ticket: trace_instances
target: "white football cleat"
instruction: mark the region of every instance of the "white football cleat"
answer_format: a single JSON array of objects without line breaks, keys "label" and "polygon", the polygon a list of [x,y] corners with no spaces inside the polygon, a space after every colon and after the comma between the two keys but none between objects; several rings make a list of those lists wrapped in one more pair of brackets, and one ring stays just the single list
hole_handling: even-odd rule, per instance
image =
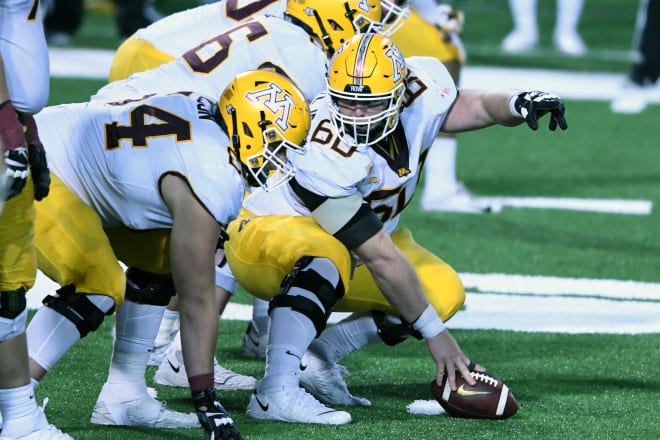
[{"label": "white football cleat", "polygon": [[582,38],[575,32],[567,32],[569,33],[555,34],[554,37],[554,43],[556,48],[563,53],[570,56],[583,56],[587,51],[587,47]]},{"label": "white football cleat", "polygon": [[[8,425],[3,426],[0,419],[0,440],[74,440],[71,436],[61,431],[53,425],[48,423],[44,411],[44,409],[48,402],[48,398],[46,398],[41,406],[37,408],[37,413],[11,420]],[[23,434],[19,435],[18,432],[28,432],[28,434]]]},{"label": "white football cleat", "polygon": [[240,351],[241,356],[248,358],[258,358],[265,359],[268,340],[268,332],[259,330],[254,321],[250,321],[246,330],[243,336],[243,344]]},{"label": "white football cleat", "polygon": [[122,390],[123,385],[111,386],[105,384],[95,405],[90,421],[91,423],[101,425],[126,426],[135,426],[159,428],[185,428],[200,427],[196,413],[183,413],[167,409],[166,403],[157,401],[146,394],[140,397],[126,398]]},{"label": "white football cleat", "polygon": [[[182,351],[171,347],[155,373],[154,380],[157,384],[169,386],[188,388],[189,384],[184,364]],[[239,374],[223,367],[214,359],[214,385],[217,390],[254,390],[257,381],[255,377]]]},{"label": "white football cleat", "polygon": [[515,29],[507,35],[501,44],[501,49],[506,52],[514,54],[527,52],[532,50],[538,45],[538,32],[526,31]]},{"label": "white football cleat", "polygon": [[610,107],[611,111],[615,113],[626,114],[638,114],[645,110],[654,91],[654,86],[646,84],[642,85],[628,79],[623,85],[616,98],[611,102]]},{"label": "white football cleat", "polygon": [[324,403],[334,405],[365,406],[371,406],[371,402],[366,398],[352,395],[348,389],[347,385],[341,374],[349,375],[348,370],[343,366],[322,360],[311,352],[307,352],[301,359],[301,366],[300,385],[315,397]]},{"label": "white football cleat", "polygon": [[502,205],[486,198],[482,198],[475,196],[460,182],[453,192],[438,197],[434,194],[430,194],[428,190],[425,190],[421,197],[420,206],[423,211],[451,212],[466,213],[499,213],[502,209]]},{"label": "white football cleat", "polygon": [[289,388],[281,387],[268,390],[261,393],[254,392],[251,396],[246,412],[247,416],[254,419],[286,421],[296,423],[308,423],[334,425],[349,424],[352,419],[348,412],[336,410],[325,406],[302,388]]},{"label": "white football cleat", "polygon": [[73,440],[73,438],[67,434],[62,432],[53,425],[49,424],[44,427],[27,435],[18,437],[14,437],[9,435],[5,435],[4,432],[0,434],[0,440]]}]

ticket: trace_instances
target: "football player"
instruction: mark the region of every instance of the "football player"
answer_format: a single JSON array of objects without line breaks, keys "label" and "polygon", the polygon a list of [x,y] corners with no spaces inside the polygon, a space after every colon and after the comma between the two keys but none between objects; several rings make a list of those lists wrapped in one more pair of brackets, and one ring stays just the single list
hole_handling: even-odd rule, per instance
[{"label": "football player", "polygon": [[[109,82],[124,79],[135,73],[150,69],[173,60],[200,44],[215,37],[242,22],[263,15],[270,15],[285,19],[303,27],[309,33],[322,41],[317,41],[331,56],[337,44],[342,42],[356,31],[355,27],[364,27],[364,17],[376,21],[374,14],[380,3],[385,14],[380,23],[373,24],[386,35],[396,31],[408,16],[407,0],[383,0],[377,3],[372,0],[361,2],[347,1],[339,3],[335,1],[321,2],[313,0],[222,0],[173,14],[137,31],[119,46],[112,61],[109,76]],[[316,11],[318,19],[312,14],[303,14],[305,10]],[[347,10],[353,21],[344,21]]]},{"label": "football player", "polygon": [[[0,152],[2,159],[0,166],[0,415],[3,422],[1,438],[24,439],[42,438],[71,439],[48,422],[42,408],[38,407],[29,375],[25,330],[27,315],[25,294],[34,284],[37,269],[35,252],[33,247],[34,219],[33,201],[41,199],[47,195],[49,187],[49,175],[45,156],[32,115],[40,111],[46,103],[49,92],[49,59],[38,0],[0,0]],[[5,198],[9,199],[4,206]]]},{"label": "football player", "polygon": [[[35,382],[41,379],[74,343],[100,326],[105,316],[117,310],[115,340],[109,376],[96,403],[91,422],[96,424],[160,427],[203,426],[206,438],[237,439],[243,438],[216,397],[213,374],[213,356],[216,348],[218,306],[215,295],[214,256],[221,228],[236,216],[243,200],[244,182],[267,190],[288,181],[295,171],[286,160],[285,151],[303,152],[301,146],[309,127],[309,110],[303,95],[286,77],[269,71],[251,71],[235,76],[220,97],[218,106],[212,99],[193,92],[155,93],[136,99],[117,99],[49,107],[38,115],[37,124],[51,143],[52,193],[37,209],[35,241],[41,270],[63,287],[46,298],[27,328],[31,373]],[[162,312],[175,290],[181,305],[181,333],[186,367],[196,415],[173,412],[147,394],[144,373]],[[152,248],[131,239],[139,233],[152,237]],[[132,269],[126,277],[117,260],[125,261]]]},{"label": "football player", "polygon": [[[117,80],[99,91],[98,96],[102,97],[109,93],[124,96],[140,95],[174,87],[211,92],[223,87],[231,76],[246,69],[264,66],[283,72],[298,85],[309,100],[323,90],[328,58],[339,45],[357,32],[381,28],[382,13],[378,0],[255,0],[244,2],[229,0],[198,7],[172,15],[138,32],[120,46],[112,64],[110,79]],[[185,370],[179,368],[180,349],[176,343],[166,352],[170,362],[159,362],[163,355],[155,356],[153,362],[161,364],[154,379],[160,384],[179,385],[186,382]],[[217,365],[216,370],[216,385],[220,388],[253,388],[255,380],[248,376],[241,376]],[[168,344],[176,332],[170,330],[177,321],[177,313],[171,310],[166,313],[157,346],[162,347]],[[222,298],[220,314],[235,287],[234,279],[219,268],[217,278]],[[396,7],[385,17],[392,27],[400,21],[397,14],[405,15],[406,8]],[[266,307],[262,307],[263,312],[258,327],[265,333],[268,320]],[[256,303],[258,307],[266,303]]]},{"label": "football player", "polygon": [[[455,390],[455,373],[474,383],[468,369],[484,370],[481,366],[471,364],[443,323],[464,305],[463,285],[452,267],[414,241],[409,230],[395,229],[401,213],[411,200],[428,152],[438,131],[459,132],[494,125],[515,126],[525,121],[536,130],[539,116],[550,115],[550,129],[567,128],[562,100],[553,94],[512,90],[458,90],[446,69],[435,57],[414,57],[406,59],[389,39],[377,34],[359,34],[338,49],[330,63],[326,90],[311,103],[312,122],[305,156],[289,157],[297,169],[296,176],[286,185],[267,193],[257,189],[246,198],[240,217],[229,225],[225,252],[235,278],[249,293],[270,301],[270,324],[265,373],[248,405],[247,414],[252,418],[307,423],[342,424],[351,422],[350,413],[329,409],[299,387],[301,383],[321,400],[329,403],[358,404],[355,399],[332,403],[334,386],[346,384],[327,373],[339,371],[335,361],[345,354],[381,340],[393,345],[412,335],[424,339],[436,366],[437,381],[446,373],[451,387]],[[327,319],[332,311],[356,311],[350,333],[324,338]],[[321,336],[305,360],[303,356],[314,338]]]},{"label": "football player", "polygon": [[[432,0],[413,0],[409,2],[412,10],[407,10],[408,1],[382,1],[384,25],[389,26],[383,34],[391,33],[391,38],[405,56],[433,56],[442,62],[458,85],[461,69],[465,62],[465,53],[459,36],[462,31],[463,21],[463,13],[446,4],[438,4]],[[440,133],[434,142],[434,146],[429,152],[426,159],[426,172],[422,191],[421,208],[427,210],[475,213],[497,212],[501,207],[484,199],[473,196],[456,177],[456,157],[457,141],[454,134]],[[265,357],[267,334],[267,307],[264,302],[254,299],[252,319],[245,333],[241,353],[249,357]]]},{"label": "football player", "polygon": [[[460,37],[463,27],[464,18],[463,13],[447,4],[438,4],[432,0],[413,0],[415,11],[399,31],[393,34],[391,38],[406,57],[415,56],[433,56],[440,60],[451,74],[455,82],[459,84],[461,70],[465,63],[466,56]],[[429,150],[426,161],[426,169],[420,202],[422,210],[473,213],[498,212],[502,207],[485,199],[474,196],[456,176],[456,162],[457,140],[454,134],[443,133],[436,138],[433,149]]]}]

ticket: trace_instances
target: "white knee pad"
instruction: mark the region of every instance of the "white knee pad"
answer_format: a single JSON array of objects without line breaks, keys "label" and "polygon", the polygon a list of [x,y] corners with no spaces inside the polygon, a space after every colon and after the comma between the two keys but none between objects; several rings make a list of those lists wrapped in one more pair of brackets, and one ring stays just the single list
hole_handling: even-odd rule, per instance
[{"label": "white knee pad", "polygon": [[18,315],[12,319],[0,317],[0,342],[11,340],[25,331],[27,319],[27,309],[25,309]]}]

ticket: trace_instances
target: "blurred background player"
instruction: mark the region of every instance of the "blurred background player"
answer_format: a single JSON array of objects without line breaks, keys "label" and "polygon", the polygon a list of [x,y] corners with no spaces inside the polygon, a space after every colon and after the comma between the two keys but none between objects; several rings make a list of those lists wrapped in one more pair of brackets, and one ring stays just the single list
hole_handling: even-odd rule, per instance
[{"label": "blurred background player", "polygon": [[[537,15],[537,0],[508,0],[514,26],[513,30],[503,40],[501,46],[504,51],[511,53],[520,53],[530,51],[538,45],[539,39],[539,33]],[[556,0],[556,14],[553,35],[553,43],[560,52],[572,56],[580,56],[586,54],[587,48],[578,31],[578,27],[585,0]]]},{"label": "blurred background player", "polygon": [[[440,60],[448,70],[457,85],[459,84],[461,69],[467,59],[460,38],[464,21],[463,13],[448,4],[437,4],[432,0],[411,0],[413,11],[403,27],[391,36],[392,40],[406,57],[413,56],[432,56]],[[451,134],[440,134],[426,156],[424,182],[420,203],[422,210],[469,213],[480,213],[497,212],[502,208],[491,201],[473,195],[457,177],[456,171],[457,155],[457,138]]]},{"label": "blurred background player", "polygon": [[[73,37],[81,25],[86,8],[90,7],[90,1],[82,0],[42,0],[42,6],[45,12],[44,25],[48,44],[55,46],[69,46]],[[103,6],[114,11],[116,25],[119,38],[125,39],[137,30],[163,17],[154,7],[154,0],[109,0],[105,2],[100,1],[96,3],[105,3]]]},{"label": "blurred background player", "polygon": [[654,92],[660,72],[660,0],[641,0],[639,7],[635,29],[634,41],[638,55],[638,61],[633,65],[619,94],[611,103],[611,110],[617,113],[634,114],[639,113],[646,108],[650,95]]},{"label": "blurred background player", "polygon": [[0,184],[2,197],[9,199],[0,213],[0,415],[3,420],[0,439],[72,439],[47,422],[43,409],[38,407],[29,375],[25,328],[27,317],[25,293],[34,285],[37,268],[37,261],[33,243],[34,225],[34,200],[40,200],[49,193],[49,178],[45,156],[32,115],[40,111],[47,102],[49,91],[49,60],[38,1],[14,0],[1,0],[0,5],[0,146],[3,162]]}]

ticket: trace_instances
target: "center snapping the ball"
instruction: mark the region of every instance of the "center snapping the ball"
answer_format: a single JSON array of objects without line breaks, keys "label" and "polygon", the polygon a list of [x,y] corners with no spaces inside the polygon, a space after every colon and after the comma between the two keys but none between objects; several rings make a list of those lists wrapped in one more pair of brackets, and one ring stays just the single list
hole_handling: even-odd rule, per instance
[{"label": "center snapping the ball", "polygon": [[457,370],[456,375],[456,391],[452,391],[447,379],[448,375],[444,374],[441,386],[434,380],[429,384],[433,395],[447,413],[454,417],[469,418],[498,419],[505,419],[515,414],[518,409],[518,403],[506,384],[486,372],[470,371],[471,376],[476,380],[476,385],[470,386]]}]

